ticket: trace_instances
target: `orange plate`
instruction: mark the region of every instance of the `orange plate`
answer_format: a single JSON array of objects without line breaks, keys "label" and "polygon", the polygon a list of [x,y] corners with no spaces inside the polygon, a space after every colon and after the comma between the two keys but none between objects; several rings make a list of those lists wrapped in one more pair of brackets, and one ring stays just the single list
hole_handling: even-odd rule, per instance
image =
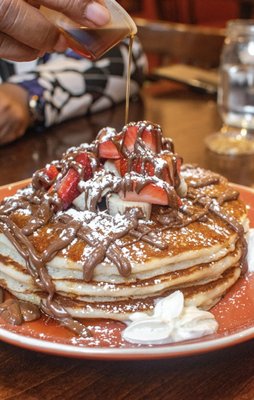
[{"label": "orange plate", "polygon": [[[11,344],[32,350],[58,355],[81,358],[100,359],[149,359],[178,357],[202,353],[220,349],[246,341],[254,337],[254,274],[248,273],[245,277],[241,278],[230,291],[212,310],[219,324],[219,329],[216,334],[190,341],[167,345],[135,345],[124,342],[121,337],[121,331],[125,325],[119,322],[104,320],[94,320],[86,321],[86,325],[90,328],[94,335],[91,339],[78,338],[54,321],[50,319],[43,318],[38,321],[23,324],[22,326],[16,327],[7,324],[0,320],[0,339]],[[233,185],[241,192],[241,197],[249,207],[249,216],[252,228],[254,226],[254,193],[251,189],[241,186]],[[16,190],[30,181],[24,181],[0,187],[0,199],[13,194]]]}]

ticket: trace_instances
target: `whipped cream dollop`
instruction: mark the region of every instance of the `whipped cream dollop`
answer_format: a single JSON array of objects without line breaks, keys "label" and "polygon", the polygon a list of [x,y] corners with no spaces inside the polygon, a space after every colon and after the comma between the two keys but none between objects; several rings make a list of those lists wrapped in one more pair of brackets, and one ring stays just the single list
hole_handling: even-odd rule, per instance
[{"label": "whipped cream dollop", "polygon": [[155,306],[153,314],[149,316],[147,313],[139,312],[132,314],[130,318],[131,322],[127,322],[128,326],[122,333],[123,339],[131,343],[144,344],[161,344],[170,343],[198,338],[207,335],[215,333],[218,328],[218,324],[211,312],[201,310],[194,306],[185,306],[183,293],[178,290],[165,298],[159,300]]},{"label": "whipped cream dollop", "polygon": [[246,236],[246,238],[248,245],[247,259],[248,267],[248,271],[250,272],[254,272],[254,228],[250,228]]}]

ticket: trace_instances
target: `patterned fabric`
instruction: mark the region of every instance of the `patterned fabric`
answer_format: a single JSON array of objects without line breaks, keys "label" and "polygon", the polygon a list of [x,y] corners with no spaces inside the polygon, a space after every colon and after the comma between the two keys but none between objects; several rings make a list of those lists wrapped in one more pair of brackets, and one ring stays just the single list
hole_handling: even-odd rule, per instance
[{"label": "patterned fabric", "polygon": [[[126,78],[128,63],[128,40],[125,40],[119,45],[108,52],[104,57],[97,61],[93,62],[80,56],[69,48],[64,54],[55,53],[50,55],[46,55],[43,59],[38,60],[36,65],[32,70],[13,75],[13,64],[5,62],[1,59],[0,70],[0,74],[3,80],[18,84],[25,88],[31,95],[39,95],[44,114],[44,125],[47,127],[73,117],[94,113],[113,106],[125,99]],[[134,41],[132,55],[131,78],[131,84],[130,91],[131,95],[137,94],[142,83],[144,74],[147,64],[146,58],[138,41]]]}]

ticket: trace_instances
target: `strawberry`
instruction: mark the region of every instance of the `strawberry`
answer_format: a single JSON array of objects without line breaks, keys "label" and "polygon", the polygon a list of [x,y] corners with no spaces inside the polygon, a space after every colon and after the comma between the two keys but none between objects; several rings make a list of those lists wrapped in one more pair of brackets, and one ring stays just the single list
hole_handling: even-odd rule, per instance
[{"label": "strawberry", "polygon": [[[128,171],[128,160],[122,157],[121,158],[115,161],[115,165],[119,172],[120,172],[121,176],[124,176]],[[139,159],[132,161],[131,171],[137,172],[137,173],[141,174],[142,161]],[[154,167],[152,163],[148,162],[146,162],[145,165],[145,173],[149,176],[153,176],[154,174]]]},{"label": "strawberry", "polygon": [[168,205],[168,197],[166,191],[162,188],[158,186],[153,183],[151,183],[147,185],[138,193],[134,191],[130,192],[126,192],[125,196],[120,191],[120,197],[124,200],[129,201],[146,202],[152,204],[164,205]]},{"label": "strawberry", "polygon": [[[122,147],[126,149],[131,153],[134,151],[136,141],[137,141],[138,130],[143,128],[139,124],[135,125],[133,124],[129,124],[124,128],[123,132],[117,133],[114,129],[110,128],[106,128],[100,131],[97,136],[97,140],[99,141],[98,147],[99,157],[106,159],[119,159],[122,155],[120,150]],[[157,128],[149,124],[142,132],[141,138],[147,148],[156,153],[157,149]]]},{"label": "strawberry", "polygon": [[84,152],[79,154],[75,157],[75,161],[81,164],[84,168],[83,176],[83,180],[87,181],[88,180],[92,178],[93,174],[93,173],[89,156],[87,153]]},{"label": "strawberry", "polygon": [[78,189],[79,175],[77,171],[72,168],[71,167],[61,181],[57,191],[58,195],[61,200],[63,209],[67,209],[68,207],[72,202],[80,193]]},{"label": "strawberry", "polygon": [[150,183],[145,186],[139,193],[136,193],[135,188],[135,182],[133,191],[129,191],[125,193],[121,192],[119,194],[122,199],[127,201],[144,202],[151,204],[162,205],[168,205],[176,208],[180,207],[182,203],[180,197],[175,194],[175,198],[173,198],[173,204],[169,204],[169,198],[164,188],[154,183]]},{"label": "strawberry", "polygon": [[109,159],[116,159],[120,158],[121,155],[116,145],[110,140],[105,142],[99,143],[98,149],[99,155],[100,158]]},{"label": "strawberry", "polygon": [[122,177],[127,173],[128,168],[128,164],[127,159],[126,159],[123,157],[120,158],[114,161],[114,163],[118,171]]},{"label": "strawberry", "polygon": [[[148,124],[146,128],[142,131],[141,138],[142,140],[145,144],[148,149],[155,153],[157,152],[157,128],[152,125]],[[143,128],[142,127],[142,126],[130,124],[128,125],[127,125],[124,131],[124,138],[123,145],[130,151],[128,152],[133,152],[134,150],[135,144],[137,140],[138,130]],[[161,136],[160,139],[161,141]]]},{"label": "strawberry", "polygon": [[42,187],[47,190],[53,185],[59,172],[57,168],[53,165],[49,163],[46,167],[35,172],[33,179],[33,186],[37,188],[37,189]]},{"label": "strawberry", "polygon": [[[142,139],[148,148],[155,153],[157,153],[157,141],[156,134],[157,136],[155,129],[147,130],[147,129],[143,131],[142,135]],[[161,141],[161,138],[160,139]]]},{"label": "strawberry", "polygon": [[[144,165],[145,173],[149,176],[154,176],[154,166],[151,162],[147,161],[146,163],[145,161],[145,167]],[[138,159],[134,168],[137,173],[141,174],[142,166],[142,161],[139,159]]]},{"label": "strawberry", "polygon": [[123,146],[127,148],[130,151],[128,152],[133,152],[134,148],[137,138],[138,126],[130,125],[129,124],[126,128],[125,132],[124,130],[124,135]]},{"label": "strawberry", "polygon": [[[74,168],[70,168],[66,174],[62,179],[57,187],[57,191],[58,195],[62,202],[62,209],[66,209],[80,193],[78,189],[78,185],[80,178],[78,171]],[[89,154],[85,152],[81,152],[73,159],[77,162],[83,166],[83,174],[82,179],[86,181],[92,177],[93,173],[89,156]]]},{"label": "strawberry", "polygon": [[55,180],[55,178],[56,178],[58,174],[58,170],[57,169],[54,165],[50,164],[50,165],[46,167],[45,172],[51,181]]},{"label": "strawberry", "polygon": [[117,131],[113,128],[109,127],[104,127],[106,128],[102,128],[98,133],[96,137],[96,141],[100,142],[98,143],[106,142],[113,138],[114,138],[118,135]]},{"label": "strawberry", "polygon": [[99,158],[110,159],[116,159],[120,157],[120,152],[119,152],[117,144],[121,145],[120,144],[120,142],[122,138],[122,133],[118,134],[115,129],[111,128],[103,128],[98,134],[96,139],[99,142],[98,147]]}]

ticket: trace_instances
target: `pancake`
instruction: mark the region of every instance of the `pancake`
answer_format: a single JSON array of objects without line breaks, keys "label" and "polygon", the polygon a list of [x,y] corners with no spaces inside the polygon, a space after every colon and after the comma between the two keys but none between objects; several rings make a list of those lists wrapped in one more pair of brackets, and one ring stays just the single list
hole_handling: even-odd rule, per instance
[{"label": "pancake", "polygon": [[[18,191],[16,195],[5,199],[0,206],[0,285],[17,298],[37,305],[47,314],[70,326],[71,318],[109,318],[126,321],[135,311],[152,312],[157,300],[177,290],[182,290],[187,305],[194,305],[203,309],[210,309],[232,286],[244,272],[246,251],[245,234],[248,230],[248,220],[245,206],[239,198],[239,193],[229,185],[228,181],[219,175],[193,165],[183,165],[177,176],[178,159],[170,148],[170,166],[159,173],[165,177],[161,184],[162,179],[136,170],[119,177],[98,168],[97,160],[98,144],[108,143],[108,135],[106,141],[96,141],[91,145],[69,150],[60,162],[51,163],[50,168],[58,170],[56,181],[45,174],[45,170],[36,173],[31,184],[26,188]],[[137,205],[129,207],[121,214],[111,215],[103,199],[111,193],[126,193],[138,197],[143,189],[143,179],[140,190],[135,189],[140,183],[138,175],[146,179],[145,187],[151,189],[157,188],[162,203],[153,203],[150,218],[146,218]],[[93,178],[79,181],[78,194],[83,192],[87,198],[85,208],[81,210],[72,202],[66,206],[66,197],[61,197],[59,187],[70,169],[84,175],[84,166],[76,155],[92,153]],[[147,149],[145,162],[151,166],[152,160],[160,157],[168,163],[168,144],[152,154]],[[135,185],[129,190],[132,177]],[[138,169],[134,159],[133,165]],[[126,204],[133,204],[126,200]]]}]

